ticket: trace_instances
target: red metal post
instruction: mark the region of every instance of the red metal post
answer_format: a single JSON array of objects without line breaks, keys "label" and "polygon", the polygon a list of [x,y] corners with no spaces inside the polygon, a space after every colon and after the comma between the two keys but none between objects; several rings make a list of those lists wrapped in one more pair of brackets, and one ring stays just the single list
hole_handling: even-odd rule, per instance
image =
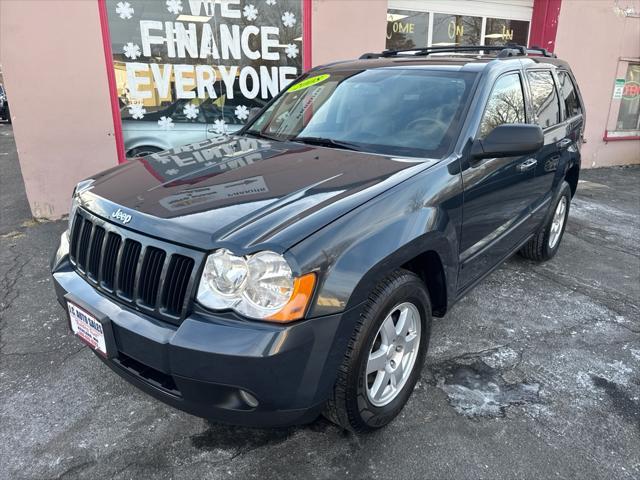
[{"label": "red metal post", "polygon": [[106,4],[106,0],[98,0],[99,16],[100,20],[107,75],[114,126],[114,134],[118,158],[118,163],[122,163],[126,161],[123,137],[122,126],[116,80],[113,65],[113,59]]},{"label": "red metal post", "polygon": [[553,52],[555,47],[555,42],[562,0],[534,0],[534,3],[532,16],[531,31],[529,39],[529,46],[535,46],[543,48]]},{"label": "red metal post", "polygon": [[312,68],[312,0],[302,0],[303,4],[302,6],[303,16],[303,70],[305,71]]}]

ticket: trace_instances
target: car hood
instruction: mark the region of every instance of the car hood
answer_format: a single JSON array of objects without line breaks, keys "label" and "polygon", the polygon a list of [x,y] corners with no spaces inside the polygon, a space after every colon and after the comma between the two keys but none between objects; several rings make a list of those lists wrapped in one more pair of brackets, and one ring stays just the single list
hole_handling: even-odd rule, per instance
[{"label": "car hood", "polygon": [[92,185],[80,195],[81,204],[87,209],[106,219],[142,233],[200,249],[227,247],[238,253],[246,253],[261,248],[283,251],[354,208],[432,164],[435,160],[397,158],[381,155],[308,145],[295,142],[274,142],[246,136],[230,136],[184,146],[131,161],[95,176]]}]

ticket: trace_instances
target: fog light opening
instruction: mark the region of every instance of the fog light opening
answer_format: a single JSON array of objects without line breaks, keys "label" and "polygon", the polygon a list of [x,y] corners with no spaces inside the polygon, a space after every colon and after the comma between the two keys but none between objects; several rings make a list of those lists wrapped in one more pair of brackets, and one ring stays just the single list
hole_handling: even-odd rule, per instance
[{"label": "fog light opening", "polygon": [[259,403],[257,399],[250,393],[243,390],[239,390],[240,394],[240,396],[245,403],[249,406],[253,408],[257,407]]}]

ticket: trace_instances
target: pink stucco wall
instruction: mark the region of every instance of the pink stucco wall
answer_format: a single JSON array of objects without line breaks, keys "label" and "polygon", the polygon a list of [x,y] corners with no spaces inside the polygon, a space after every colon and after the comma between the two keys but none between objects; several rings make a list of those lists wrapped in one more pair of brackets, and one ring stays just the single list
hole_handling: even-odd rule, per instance
[{"label": "pink stucco wall", "polygon": [[117,164],[117,159],[104,54],[100,27],[97,1],[1,0],[0,5],[0,51],[4,80],[10,100],[14,133],[28,198],[33,215],[37,218],[58,218],[68,213],[71,192],[77,181]]},{"label": "pink stucco wall", "polygon": [[313,0],[312,17],[312,64],[315,66],[335,61],[357,58],[363,53],[384,50],[385,46],[386,20],[387,0]]},{"label": "pink stucco wall", "polygon": [[[609,0],[563,0],[561,8],[556,41],[556,54],[569,62],[580,86],[581,92],[587,108],[586,137],[587,142],[583,147],[583,167],[587,168],[634,163],[640,163],[640,140],[629,140],[605,142],[603,138],[608,125],[613,129],[620,101],[612,100],[615,78],[620,75],[618,68],[620,58],[640,58],[640,18],[625,17],[614,12],[615,1]],[[620,6],[634,8],[636,12],[640,12],[640,0],[626,0],[618,2]]]}]

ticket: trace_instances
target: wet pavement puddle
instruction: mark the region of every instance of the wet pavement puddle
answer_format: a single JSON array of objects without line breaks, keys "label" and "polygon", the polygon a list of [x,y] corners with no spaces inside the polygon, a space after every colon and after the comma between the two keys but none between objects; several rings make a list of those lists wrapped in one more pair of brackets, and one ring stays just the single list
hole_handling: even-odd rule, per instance
[{"label": "wet pavement puddle", "polygon": [[431,371],[434,377],[433,384],[445,392],[448,397],[450,405],[460,414],[471,417],[482,416],[502,417],[509,406],[536,403],[540,403],[540,383],[507,383],[499,370],[488,365],[482,359],[476,358],[474,359],[458,359],[440,363],[432,366]]}]

